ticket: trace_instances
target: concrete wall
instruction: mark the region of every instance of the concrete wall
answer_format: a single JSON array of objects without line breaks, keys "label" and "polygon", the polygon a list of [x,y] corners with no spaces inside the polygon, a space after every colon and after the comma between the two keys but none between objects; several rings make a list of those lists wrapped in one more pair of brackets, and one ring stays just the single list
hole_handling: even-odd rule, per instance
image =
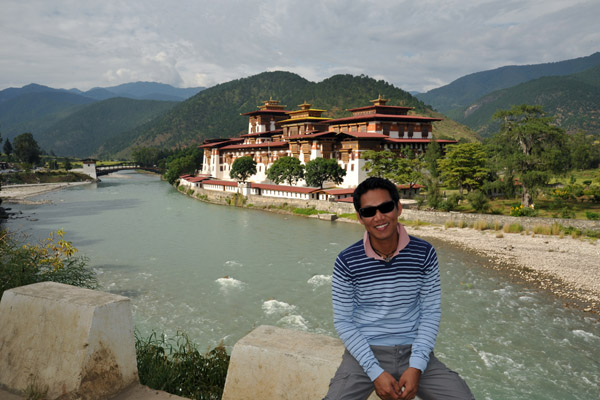
[{"label": "concrete wall", "polygon": [[[435,224],[444,225],[446,221],[463,221],[470,223],[483,220],[492,225],[497,222],[501,225],[519,223],[526,229],[531,229],[540,225],[550,225],[557,223],[563,226],[569,226],[581,229],[588,229],[600,232],[600,221],[582,220],[554,218],[538,218],[516,217],[487,214],[472,214],[453,212],[423,211],[414,209],[416,203],[411,200],[400,200],[403,204],[403,211],[401,217],[413,221],[418,220]],[[305,208],[315,207],[317,209],[337,214],[350,213],[355,213],[352,203],[344,203],[319,200],[280,199],[254,195],[245,196],[247,200],[246,204],[252,204],[258,207],[279,206],[285,203],[294,207]],[[208,201],[220,204],[228,204],[227,200],[233,195],[230,193],[209,191],[198,188],[194,192],[199,195],[206,195]]]},{"label": "concrete wall", "polygon": [[[260,326],[236,343],[232,351],[223,397],[222,400],[245,400],[268,399],[291,400],[312,400],[321,399],[326,395],[330,381],[341,361],[344,347],[340,340],[325,336],[269,326]],[[374,392],[368,400],[379,399]]]},{"label": "concrete wall", "polygon": [[79,399],[88,400],[105,399],[115,395],[131,384],[138,382],[137,368],[130,300],[124,297],[52,282],[44,282],[12,289],[4,292],[0,305],[0,386],[11,391],[22,392],[32,384],[39,389],[48,388],[47,398],[64,400]]}]

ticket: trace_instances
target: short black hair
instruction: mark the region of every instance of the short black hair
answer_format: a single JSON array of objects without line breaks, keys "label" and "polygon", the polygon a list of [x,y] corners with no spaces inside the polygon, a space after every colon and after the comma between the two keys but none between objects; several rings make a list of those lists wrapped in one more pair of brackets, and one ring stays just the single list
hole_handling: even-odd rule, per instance
[{"label": "short black hair", "polygon": [[383,189],[388,191],[392,200],[396,206],[400,199],[400,197],[397,188],[390,180],[384,178],[376,177],[370,177],[365,180],[358,185],[355,190],[353,194],[353,202],[355,210],[358,212],[361,207],[361,199],[362,195],[371,190],[378,189]]}]

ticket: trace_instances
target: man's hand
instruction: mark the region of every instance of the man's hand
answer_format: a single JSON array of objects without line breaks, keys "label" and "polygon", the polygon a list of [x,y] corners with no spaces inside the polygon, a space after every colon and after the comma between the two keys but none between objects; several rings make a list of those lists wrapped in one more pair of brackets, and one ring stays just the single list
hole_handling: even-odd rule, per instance
[{"label": "man's hand", "polygon": [[402,399],[411,400],[415,398],[418,390],[421,373],[420,369],[409,367],[401,376],[398,384],[400,388],[401,392],[400,396],[397,398]]},{"label": "man's hand", "polygon": [[387,372],[384,372],[376,378],[374,382],[376,394],[383,400],[398,400],[400,395],[400,386],[396,380],[392,375]]}]

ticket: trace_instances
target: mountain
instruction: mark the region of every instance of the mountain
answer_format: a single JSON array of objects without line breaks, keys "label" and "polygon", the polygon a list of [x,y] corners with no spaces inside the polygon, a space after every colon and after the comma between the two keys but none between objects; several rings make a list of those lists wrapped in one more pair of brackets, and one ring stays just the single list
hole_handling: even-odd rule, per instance
[{"label": "mountain", "polygon": [[513,105],[524,104],[541,105],[548,116],[554,116],[558,125],[570,133],[581,130],[591,133],[600,134],[600,65],[585,71],[567,76],[544,77],[491,93],[478,100],[468,107],[449,113],[452,118],[470,127],[484,137],[492,134],[498,130],[499,124],[491,120],[493,114],[500,109],[508,109]]},{"label": "mountain", "polygon": [[175,88],[169,85],[150,82],[136,82],[105,88],[95,88],[85,92],[78,89],[57,89],[37,84],[31,84],[18,88],[10,88],[0,91],[0,127],[3,137],[11,139],[24,132],[30,132],[37,136],[62,119],[79,110],[84,106],[95,102],[120,97],[142,100],[182,101],[201,91],[204,88]]},{"label": "mountain", "polygon": [[153,82],[133,82],[110,87],[100,88],[94,88],[81,94],[99,100],[103,100],[114,97],[122,97],[143,100],[183,101],[193,96],[205,88],[201,87],[187,88],[176,88],[171,85]]},{"label": "mountain", "polygon": [[[318,83],[311,82],[295,74],[288,72],[277,71],[263,73],[253,76],[224,83],[204,90],[193,97],[177,105],[170,111],[150,122],[124,134],[105,144],[101,149],[100,154],[116,154],[123,156],[137,146],[169,148],[184,147],[194,144],[202,143],[204,139],[211,138],[236,136],[247,131],[248,118],[240,114],[256,110],[264,100],[272,98],[287,106],[288,111],[298,109],[297,105],[306,101],[314,107],[329,110],[323,115],[329,117],[341,117],[351,115],[346,109],[367,105],[380,94],[391,100],[388,105],[401,105],[415,107],[415,112],[419,114],[440,117],[441,115],[430,110],[420,101],[407,92],[381,80],[377,81],[365,76],[337,75]],[[473,139],[476,135],[468,129],[450,120],[434,124],[434,134]]]},{"label": "mountain", "polygon": [[113,98],[91,104],[58,121],[46,129],[35,135],[40,147],[48,151],[52,151],[59,156],[71,156],[85,158],[95,153],[102,144],[113,139],[123,133],[149,121],[169,110],[175,106],[178,102],[171,102],[148,100],[138,100],[122,98]]},{"label": "mountain", "polygon": [[528,81],[546,76],[562,76],[569,75],[586,70],[600,64],[600,51],[588,56],[559,62],[518,66],[506,66],[492,70],[479,72],[464,76],[446,85],[415,96],[425,103],[429,104],[439,111],[445,114],[451,110],[469,106],[482,97],[492,92],[514,86]]},{"label": "mountain", "polygon": [[0,126],[3,137],[11,139],[20,134],[26,132],[36,133],[77,111],[87,105],[94,102],[94,100],[83,96],[45,87],[33,87],[29,85],[19,92],[8,89],[0,93]]}]

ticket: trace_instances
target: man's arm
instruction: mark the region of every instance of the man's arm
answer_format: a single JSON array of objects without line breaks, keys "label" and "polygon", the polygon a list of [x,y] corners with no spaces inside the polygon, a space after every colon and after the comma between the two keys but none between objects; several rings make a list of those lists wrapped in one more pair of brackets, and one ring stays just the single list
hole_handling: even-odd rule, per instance
[{"label": "man's arm", "polygon": [[423,285],[420,291],[420,308],[421,314],[416,337],[412,345],[411,357],[409,362],[409,366],[424,371],[429,361],[430,355],[434,348],[439,328],[441,316],[441,289],[439,267],[435,250],[432,246],[424,262],[424,276]]},{"label": "man's arm", "polygon": [[342,259],[339,255],[335,263],[332,279],[332,297],[333,303],[334,325],[339,336],[346,348],[362,367],[372,381],[379,377],[384,371],[379,365],[368,343],[355,324],[352,317],[354,306],[354,302],[353,298],[354,288],[351,282],[350,272]]}]

